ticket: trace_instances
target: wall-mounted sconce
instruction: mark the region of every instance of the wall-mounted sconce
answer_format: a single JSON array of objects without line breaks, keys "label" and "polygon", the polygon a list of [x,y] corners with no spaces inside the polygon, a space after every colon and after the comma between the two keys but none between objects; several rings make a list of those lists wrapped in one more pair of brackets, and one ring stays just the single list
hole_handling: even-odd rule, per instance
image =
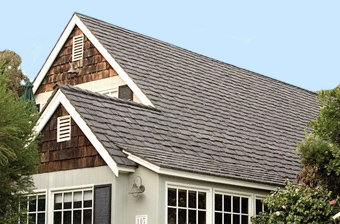
[{"label": "wall-mounted sconce", "polygon": [[[144,192],[145,190],[144,184],[143,186],[142,183],[142,178],[139,176],[137,176],[134,181],[134,183],[129,193],[130,195],[131,193],[134,197],[138,197],[139,195],[140,194]],[[139,179],[139,185],[137,185],[137,181],[135,180]]]},{"label": "wall-mounted sconce", "polygon": [[73,63],[74,62],[70,63],[70,68],[67,73],[78,73],[79,72],[77,68],[74,68]]}]

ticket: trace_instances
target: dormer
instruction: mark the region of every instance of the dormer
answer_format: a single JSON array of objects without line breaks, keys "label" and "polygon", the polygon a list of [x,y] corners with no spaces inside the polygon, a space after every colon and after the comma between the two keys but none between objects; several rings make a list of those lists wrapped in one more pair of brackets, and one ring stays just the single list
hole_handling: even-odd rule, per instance
[{"label": "dormer", "polygon": [[120,66],[93,34],[78,17],[75,13],[61,36],[34,82],[34,86],[33,90],[35,94],[37,104],[41,110],[51,95],[55,84],[57,83],[73,85],[85,89],[107,95],[113,97],[117,97],[147,105],[152,106],[150,101],[129,76]]}]

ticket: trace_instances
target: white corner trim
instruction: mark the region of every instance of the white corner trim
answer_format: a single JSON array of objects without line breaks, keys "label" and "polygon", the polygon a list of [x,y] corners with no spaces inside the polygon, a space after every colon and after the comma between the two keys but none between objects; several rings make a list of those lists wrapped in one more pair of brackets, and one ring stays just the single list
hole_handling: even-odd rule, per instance
[{"label": "white corner trim", "polygon": [[136,95],[140,99],[141,103],[145,105],[155,107],[151,102],[141,90],[128,75],[116,61],[108,52],[104,47],[79,18],[75,13],[74,15],[62,34],[56,45],[45,63],[42,68],[33,84],[33,92],[35,93],[37,89],[41,83],[55,59],[61,49],[72,31],[76,24],[79,28],[103,56],[109,63],[117,73],[129,87]]},{"label": "white corner trim", "polygon": [[88,139],[95,148],[106,163],[118,178],[119,173],[118,166],[110,155],[104,147],[93,133],[86,123],[75,109],[71,104],[64,94],[59,90],[57,92],[39,119],[36,126],[33,130],[37,133],[41,132],[44,127],[51,117],[60,103],[61,103],[70,115],[75,122],[83,132]]},{"label": "white corner trim", "polygon": [[194,173],[185,171],[181,171],[172,169],[162,168],[147,161],[126,151],[127,150],[123,150],[123,153],[127,154],[129,159],[155,172],[160,174],[179,177],[184,178],[198,180],[202,181],[218,183],[230,185],[242,187],[273,191],[278,187],[272,185],[266,184],[256,183],[245,181],[232,179],[207,175]]},{"label": "white corner trim", "polygon": [[136,170],[137,169],[133,167],[119,166],[118,167],[119,172],[124,173],[134,173]]}]

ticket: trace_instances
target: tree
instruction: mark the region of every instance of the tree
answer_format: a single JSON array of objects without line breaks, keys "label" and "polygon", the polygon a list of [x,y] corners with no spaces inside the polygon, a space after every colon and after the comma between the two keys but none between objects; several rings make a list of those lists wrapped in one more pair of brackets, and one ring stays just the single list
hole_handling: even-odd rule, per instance
[{"label": "tree", "polygon": [[320,102],[320,111],[316,119],[312,121],[308,124],[309,132],[306,131],[305,139],[297,146],[297,152],[301,157],[302,170],[297,177],[298,186],[288,183],[284,189],[279,189],[270,194],[263,202],[269,209],[253,220],[255,224],[274,223],[334,223],[331,217],[340,211],[339,201],[340,183],[340,85],[333,90],[321,91],[317,94]]},{"label": "tree", "polygon": [[340,211],[340,204],[339,197],[333,198],[330,191],[322,187],[313,188],[306,185],[294,185],[287,181],[285,188],[276,190],[267,197],[263,202],[268,207],[267,211],[259,214],[258,217],[252,219],[253,224],[295,224],[299,223],[314,224],[320,224],[335,223],[331,217]]},{"label": "tree", "polygon": [[37,142],[34,138],[32,131],[36,121],[37,115],[34,111],[35,109],[30,102],[24,102],[14,93],[7,87],[10,83],[8,74],[5,73],[10,71],[6,70],[0,73],[0,200],[0,223],[17,223],[19,215],[19,203],[23,192],[30,192],[33,185],[31,175],[35,173],[38,160]]},{"label": "tree", "polygon": [[305,139],[298,146],[297,151],[301,156],[302,170],[298,177],[298,181],[313,187],[322,186],[335,193],[340,192],[340,114],[340,86],[339,86],[332,90],[318,92],[318,99],[321,105],[319,114],[315,120],[310,122],[309,125],[312,129],[310,133],[306,134]]},{"label": "tree", "polygon": [[3,50],[5,51],[0,51],[0,75],[6,75],[10,78],[10,83],[8,84],[8,88],[9,88],[20,97],[23,93],[24,87],[23,82],[25,82],[29,81],[28,77],[24,75],[20,68],[21,63],[22,61],[20,56],[14,52],[9,50]]}]

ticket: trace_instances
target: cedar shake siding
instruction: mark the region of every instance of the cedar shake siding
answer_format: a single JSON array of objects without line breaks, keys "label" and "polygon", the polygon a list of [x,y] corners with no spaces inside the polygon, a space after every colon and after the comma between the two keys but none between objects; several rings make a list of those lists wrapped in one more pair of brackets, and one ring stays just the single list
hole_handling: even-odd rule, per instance
[{"label": "cedar shake siding", "polygon": [[41,133],[42,133],[41,139],[39,147],[40,157],[40,163],[38,169],[38,173],[41,173],[57,171],[91,167],[101,166],[106,164],[98,153],[81,130],[76,124],[72,118],[71,121],[71,140],[62,142],[57,142],[57,118],[68,114],[64,107],[60,105],[57,109],[44,128]]},{"label": "cedar shake siding", "polygon": [[119,75],[116,72],[94,46],[84,34],[84,49],[83,60],[73,62],[74,67],[78,69],[79,73],[68,73],[71,66],[72,58],[72,53],[73,37],[82,34],[81,30],[77,27],[75,27],[65,43],[45,77],[37,90],[36,94],[51,91],[53,90],[53,86],[57,83],[75,85],[111,77]]}]

